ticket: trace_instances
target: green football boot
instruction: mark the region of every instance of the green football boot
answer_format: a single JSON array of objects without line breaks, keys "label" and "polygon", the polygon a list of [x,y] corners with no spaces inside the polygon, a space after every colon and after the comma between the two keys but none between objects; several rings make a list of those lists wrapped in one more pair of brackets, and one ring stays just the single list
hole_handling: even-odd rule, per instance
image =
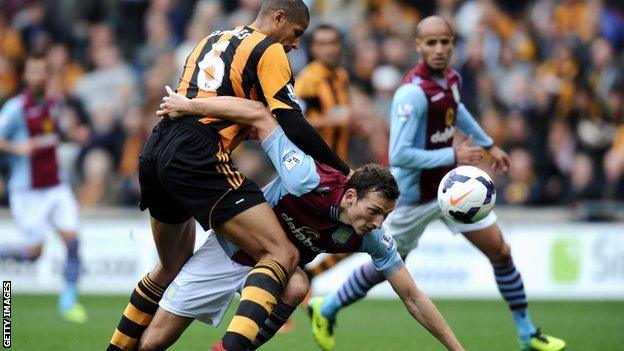
[{"label": "green football boot", "polygon": [[335,341],[333,332],[334,323],[321,314],[321,307],[324,297],[315,297],[310,299],[308,306],[308,313],[312,320],[312,334],[317,343],[323,351],[330,351],[334,349],[335,345]]}]

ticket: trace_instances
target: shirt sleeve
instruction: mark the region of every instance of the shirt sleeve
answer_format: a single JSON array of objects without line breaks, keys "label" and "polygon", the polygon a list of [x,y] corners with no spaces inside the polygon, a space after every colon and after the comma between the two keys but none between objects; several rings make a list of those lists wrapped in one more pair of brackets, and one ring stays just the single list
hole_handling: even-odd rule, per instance
[{"label": "shirt sleeve", "polygon": [[[300,196],[316,189],[320,182],[320,176],[317,171],[316,164],[313,159],[299,148],[291,141],[287,137],[281,127],[277,126],[262,142],[262,146],[276,169],[279,177],[276,184],[270,183],[273,192],[277,192],[280,187],[288,193],[296,196]],[[277,196],[277,199],[281,198],[284,194]],[[275,198],[274,193],[269,196]]]},{"label": "shirt sleeve", "polygon": [[269,108],[272,111],[279,109],[290,109],[301,110],[298,99],[294,90],[294,80],[286,54],[281,44],[275,43],[267,48],[260,59],[257,68],[258,79]]},{"label": "shirt sleeve", "polygon": [[5,103],[0,112],[0,138],[7,139],[11,139],[12,135],[14,134],[17,127],[21,112],[19,103],[17,99],[11,99]]},{"label": "shirt sleeve", "polygon": [[421,88],[414,84],[405,84],[396,91],[392,102],[391,115],[390,154],[390,161],[392,166],[417,169],[427,169],[454,164],[455,160],[454,152],[452,147],[448,147],[434,150],[427,150],[414,144],[417,137],[421,136],[424,144],[425,131],[420,129],[425,128],[427,109],[427,100],[425,95]]},{"label": "shirt sleeve", "polygon": [[459,103],[458,106],[457,116],[457,120],[456,125],[459,130],[466,135],[471,135],[474,137],[474,141],[476,145],[484,147],[488,147],[493,145],[493,141],[491,137],[485,133],[485,132],[467,109],[463,103]]},{"label": "shirt sleeve", "polygon": [[385,232],[384,228],[374,230],[370,233],[364,235],[362,245],[359,251],[368,253],[372,258],[376,269],[387,277],[394,273],[404,266],[404,263],[397,251],[397,246],[392,236]]}]

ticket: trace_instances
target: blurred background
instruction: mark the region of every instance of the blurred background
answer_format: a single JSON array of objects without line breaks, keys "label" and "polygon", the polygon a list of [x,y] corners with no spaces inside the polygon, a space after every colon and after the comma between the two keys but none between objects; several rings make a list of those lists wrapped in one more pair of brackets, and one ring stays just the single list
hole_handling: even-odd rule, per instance
[{"label": "blurred background", "polygon": [[[498,178],[499,203],[515,206],[573,205],[591,202],[589,216],[612,217],[615,211],[604,204],[624,197],[624,4],[617,0],[504,1],[476,0],[401,1],[309,0],[312,11],[311,29],[319,23],[332,23],[344,33],[344,66],[350,74],[353,110],[348,156],[353,167],[371,161],[387,164],[387,132],[390,100],[404,73],[419,60],[413,44],[415,24],[424,16],[438,13],[451,21],[457,32],[453,67],[463,75],[462,100],[490,135],[511,155],[513,168],[508,176]],[[135,206],[138,200],[137,159],[145,139],[158,119],[154,116],[166,84],[177,86],[179,74],[188,53],[201,38],[215,30],[252,22],[261,0],[220,1],[216,0],[107,0],[89,1],[63,0],[48,1],[2,0],[0,15],[0,104],[20,91],[20,73],[25,53],[31,51],[46,51],[52,68],[47,94],[63,101],[59,114],[66,138],[60,157],[84,210],[102,206]],[[272,168],[255,143],[237,149],[235,159],[242,172],[263,185],[272,175]],[[295,75],[308,63],[306,39],[300,49],[289,54]],[[2,203],[6,204],[6,192],[1,189]]]}]

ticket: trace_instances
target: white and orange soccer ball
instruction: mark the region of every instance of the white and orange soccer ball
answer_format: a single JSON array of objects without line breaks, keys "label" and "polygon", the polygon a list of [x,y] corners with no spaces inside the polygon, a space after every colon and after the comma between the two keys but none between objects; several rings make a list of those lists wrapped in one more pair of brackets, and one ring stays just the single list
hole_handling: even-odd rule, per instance
[{"label": "white and orange soccer ball", "polygon": [[474,223],[486,217],[492,209],[496,201],[496,190],[493,182],[488,174],[481,169],[471,166],[460,166],[450,171],[444,176],[439,185],[437,198],[439,207],[444,215],[455,222],[462,223]]}]

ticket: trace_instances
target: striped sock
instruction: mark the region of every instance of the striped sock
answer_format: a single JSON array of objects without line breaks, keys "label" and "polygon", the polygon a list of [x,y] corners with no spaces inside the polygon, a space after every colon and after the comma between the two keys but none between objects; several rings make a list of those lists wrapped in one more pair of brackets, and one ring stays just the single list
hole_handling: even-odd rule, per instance
[{"label": "striped sock", "polygon": [[278,263],[271,260],[259,262],[250,272],[241,293],[241,302],[222,340],[224,348],[229,351],[247,351],[251,346],[253,341],[259,333],[260,327],[268,318],[277,302],[277,299],[281,294],[288,281],[288,275],[285,269]]},{"label": "striped sock", "polygon": [[134,350],[135,347],[142,334],[152,319],[158,307],[158,303],[166,289],[153,282],[147,274],[137,285],[130,298],[130,302],[125,309],[122,317],[112,337],[109,345],[106,351],[130,350]]},{"label": "striped sock", "polygon": [[273,310],[262,326],[252,345],[251,350],[255,350],[264,344],[273,337],[278,330],[283,326],[295,310],[295,307],[290,306],[280,301],[278,301]]},{"label": "striped sock", "polygon": [[356,269],[343,285],[337,290],[326,296],[321,307],[321,313],[327,318],[331,320],[335,320],[335,316],[339,310],[363,298],[367,293],[371,289],[376,285],[384,281],[385,277],[382,273],[378,272],[372,261],[369,262]]},{"label": "striped sock", "polygon": [[335,254],[327,255],[320,263],[309,269],[306,269],[305,271],[309,278],[311,280],[317,276],[332,268],[340,262],[350,256],[353,253],[339,253]]},{"label": "striped sock", "polygon": [[506,301],[512,313],[520,339],[527,341],[536,330],[532,323],[527,309],[528,305],[525,292],[522,277],[517,270],[511,258],[507,261],[498,263],[492,263],[494,270],[495,277],[500,293]]}]

